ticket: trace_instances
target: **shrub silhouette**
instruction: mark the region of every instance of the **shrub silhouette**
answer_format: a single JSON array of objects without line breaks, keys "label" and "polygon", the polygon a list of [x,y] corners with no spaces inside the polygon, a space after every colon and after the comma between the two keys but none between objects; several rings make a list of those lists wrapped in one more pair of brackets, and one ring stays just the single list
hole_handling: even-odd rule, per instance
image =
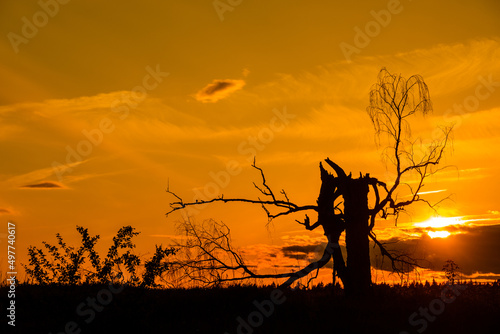
[{"label": "shrub silhouette", "polygon": [[[145,261],[143,273],[139,276],[136,268],[141,266],[141,259],[132,251],[136,246],[131,239],[139,234],[132,226],[121,227],[115,236],[106,256],[103,260],[95,250],[95,246],[100,237],[99,235],[91,236],[86,228],[77,225],[77,230],[81,237],[81,245],[77,248],[67,245],[60,234],[56,233],[57,245],[52,245],[47,242],[42,242],[47,252],[35,246],[28,246],[29,265],[23,265],[30,281],[43,285],[54,283],[70,285],[103,283],[110,283],[114,278],[128,276],[127,284],[144,287],[156,287],[155,279],[169,269],[169,263],[163,260],[170,255],[175,255],[176,249],[156,245],[155,253],[151,258]],[[84,267],[86,258],[89,258],[90,266]]]}]

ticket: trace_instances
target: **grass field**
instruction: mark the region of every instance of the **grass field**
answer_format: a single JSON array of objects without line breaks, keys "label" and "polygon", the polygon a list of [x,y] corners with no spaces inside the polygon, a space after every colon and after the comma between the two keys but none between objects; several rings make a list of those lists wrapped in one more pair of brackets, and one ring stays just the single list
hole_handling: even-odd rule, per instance
[{"label": "grass field", "polygon": [[[152,290],[128,286],[85,285],[77,286],[42,286],[21,284],[16,287],[16,333],[23,333],[253,333],[457,333],[497,333],[500,326],[500,284],[481,285],[468,283],[451,288],[446,285],[436,284],[399,286],[375,285],[371,298],[353,299],[344,297],[342,290],[331,286],[321,286],[310,289],[280,290],[273,287],[242,286],[229,288]],[[7,287],[1,287],[0,292],[2,296],[7,295]],[[2,298],[2,309],[6,310],[6,298]]]}]

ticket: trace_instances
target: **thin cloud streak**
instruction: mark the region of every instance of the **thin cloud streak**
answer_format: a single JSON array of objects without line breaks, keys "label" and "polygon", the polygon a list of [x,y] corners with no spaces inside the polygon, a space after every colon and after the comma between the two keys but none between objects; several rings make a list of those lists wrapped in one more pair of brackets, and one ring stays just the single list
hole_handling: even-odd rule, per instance
[{"label": "thin cloud streak", "polygon": [[25,189],[65,189],[66,187],[61,184],[55,182],[47,181],[48,182],[44,182],[38,183],[25,185],[20,187],[20,188]]},{"label": "thin cloud streak", "polygon": [[205,103],[214,103],[220,100],[228,97],[228,96],[241,89],[246,85],[245,81],[243,80],[223,79],[225,80],[215,80],[211,83],[206,86],[196,93],[195,98],[198,101]]},{"label": "thin cloud streak", "polygon": [[[29,185],[40,183],[45,180],[52,178],[56,178],[55,171],[53,167],[48,167],[39,169],[23,174],[11,177],[5,181],[6,183],[17,187],[17,186],[26,187],[26,184]],[[91,159],[86,159],[88,160],[79,161],[68,164],[64,166],[68,168],[73,168],[81,165],[89,161]],[[50,182],[57,183],[52,181],[47,181]]]}]

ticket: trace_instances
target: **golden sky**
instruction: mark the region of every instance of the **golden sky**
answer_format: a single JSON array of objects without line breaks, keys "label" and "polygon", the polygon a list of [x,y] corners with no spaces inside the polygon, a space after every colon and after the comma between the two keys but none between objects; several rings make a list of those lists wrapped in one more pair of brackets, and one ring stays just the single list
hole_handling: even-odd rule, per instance
[{"label": "golden sky", "polygon": [[[142,232],[137,241],[141,254],[153,252],[155,243],[168,243],[181,214],[165,217],[173,197],[166,193],[167,186],[187,201],[205,194],[255,198],[259,195],[251,183],[260,177],[250,166],[254,156],[276,192],[284,188],[292,201],[302,204],[314,204],[320,188],[318,162],[328,157],[356,176],[360,171],[388,182],[390,178],[375,142],[373,127],[366,112],[369,90],[382,67],[406,77],[419,73],[428,85],[434,107],[432,115],[414,125],[418,135],[431,126],[455,124],[453,142],[443,164],[454,166],[428,180],[424,189],[432,202],[451,195],[439,208],[439,216],[452,217],[449,237],[429,239],[424,222],[436,214],[422,206],[414,206],[395,228],[394,221],[379,222],[376,231],[381,239],[399,238],[401,247],[425,247],[437,270],[450,257],[469,274],[477,272],[500,274],[500,201],[499,190],[500,100],[500,6],[497,0],[463,1],[360,1],[340,4],[333,1],[144,1],[140,2],[47,0],[24,2],[10,0],[0,3],[0,77],[3,83],[0,92],[0,192],[1,244],[5,246],[7,221],[16,222],[19,261],[26,262],[26,246],[54,240],[57,232],[76,242],[75,225],[82,225],[101,236],[105,248],[119,227],[130,224]],[[315,247],[324,242],[321,232],[307,233],[290,217],[276,220],[268,231],[264,212],[258,207],[215,204],[193,213],[196,220],[215,218],[230,225],[236,245],[261,258],[260,266],[270,262],[268,254],[278,254],[283,267],[297,262],[288,247],[304,247],[299,255],[313,256]]]}]

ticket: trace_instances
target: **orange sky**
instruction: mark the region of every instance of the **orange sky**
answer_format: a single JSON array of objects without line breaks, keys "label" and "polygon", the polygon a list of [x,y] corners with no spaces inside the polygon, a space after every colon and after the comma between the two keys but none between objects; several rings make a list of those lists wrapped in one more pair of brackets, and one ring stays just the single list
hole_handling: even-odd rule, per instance
[{"label": "orange sky", "polygon": [[[141,231],[136,243],[141,254],[153,252],[155,243],[168,243],[181,214],[164,217],[173,198],[165,192],[167,185],[187,201],[200,194],[258,197],[252,183],[260,177],[250,166],[254,154],[275,191],[285,188],[292,202],[314,205],[320,186],[318,163],[328,157],[356,176],[362,171],[389,183],[391,175],[385,168],[374,140],[374,131],[366,111],[369,90],[382,66],[406,77],[420,73],[430,89],[435,113],[414,125],[417,135],[438,124],[455,124],[454,139],[443,164],[454,166],[428,180],[424,189],[432,202],[451,195],[439,208],[439,216],[460,218],[448,229],[452,235],[445,239],[429,239],[424,227],[414,224],[428,220],[434,213],[417,204],[395,227],[393,221],[379,222],[376,231],[380,239],[398,238],[402,247],[425,247],[437,270],[447,258],[455,260],[468,275],[475,272],[500,274],[500,245],[499,166],[497,148],[500,144],[500,5],[496,0],[468,1],[364,1],[350,4],[321,1],[263,2],[243,1],[236,6],[214,8],[213,1],[145,1],[138,3],[84,1],[52,5],[44,9],[36,2],[1,1],[0,28],[4,37],[0,43],[0,148],[3,160],[0,166],[0,244],[6,247],[6,228],[8,220],[17,224],[18,261],[26,262],[26,246],[54,240],[57,232],[76,242],[75,225],[83,225],[102,237],[101,244],[106,248],[119,227],[129,224]],[[314,247],[324,242],[321,232],[305,232],[293,217],[277,219],[268,231],[265,214],[259,207],[214,204],[194,214],[196,221],[214,217],[231,227],[235,244],[259,258],[259,265],[265,267],[271,258],[262,254],[278,254],[282,266],[301,265],[286,246],[303,247],[305,258],[314,258]],[[232,173],[228,179],[222,178],[225,170]],[[480,250],[478,241],[490,250]]]}]

